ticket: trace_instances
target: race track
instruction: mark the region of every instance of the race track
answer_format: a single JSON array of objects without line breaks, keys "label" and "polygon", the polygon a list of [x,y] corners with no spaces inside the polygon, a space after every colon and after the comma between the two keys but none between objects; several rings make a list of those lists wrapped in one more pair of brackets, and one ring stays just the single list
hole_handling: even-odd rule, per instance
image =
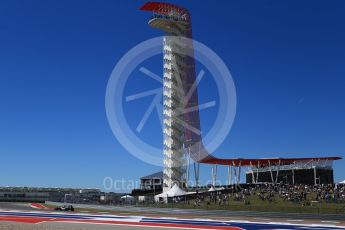
[{"label": "race track", "polygon": [[[134,229],[149,228],[170,229],[174,228],[183,229],[222,229],[237,230],[248,229],[252,230],[285,229],[301,229],[306,230],[319,229],[345,229],[345,226],[338,226],[331,224],[297,224],[273,222],[264,223],[260,222],[236,220],[230,220],[225,221],[221,220],[197,219],[189,219],[167,218],[162,217],[158,218],[153,218],[142,216],[108,215],[102,215],[78,213],[63,213],[48,211],[8,211],[0,210],[0,225],[0,229],[5,229],[1,227],[1,225],[7,222],[12,222],[21,223],[22,229],[106,229]],[[11,229],[8,226],[6,229]]]},{"label": "race track", "polygon": [[255,230],[264,229],[302,229],[306,230],[311,229],[345,229],[345,224],[343,221],[321,220],[284,219],[270,218],[255,218],[251,217],[247,218],[229,214],[215,216],[215,213],[210,213],[209,216],[199,213],[193,216],[187,215],[190,211],[184,210],[174,210],[176,214],[183,214],[175,217],[170,216],[166,217],[165,213],[151,215],[146,211],[142,210],[141,215],[133,214],[111,214],[108,212],[81,213],[75,212],[76,213],[57,212],[52,210],[42,209],[40,204],[17,203],[0,203],[0,230],[4,229],[9,230],[13,229],[54,230],[66,229],[79,230],[97,229],[101,230],[116,229],[161,229],[228,229],[236,230],[243,229],[251,229]]}]

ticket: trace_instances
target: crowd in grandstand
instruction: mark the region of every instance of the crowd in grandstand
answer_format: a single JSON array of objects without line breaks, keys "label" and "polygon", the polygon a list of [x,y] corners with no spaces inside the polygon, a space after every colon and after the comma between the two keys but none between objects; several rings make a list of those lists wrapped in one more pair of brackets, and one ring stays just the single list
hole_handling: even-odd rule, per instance
[{"label": "crowd in grandstand", "polygon": [[[216,204],[220,205],[229,204],[230,201],[235,201],[242,202],[245,204],[250,204],[251,198],[256,197],[263,201],[272,202],[278,199],[285,201],[296,202],[300,203],[304,206],[308,206],[318,202],[323,201],[330,203],[337,203],[345,201],[345,185],[318,185],[314,186],[304,185],[262,184],[260,185],[255,185],[245,188],[237,186],[236,190],[231,189],[219,190],[205,193],[197,192],[193,200],[193,204],[197,206],[204,202],[208,204]],[[186,199],[175,199],[174,202],[182,202]]]}]

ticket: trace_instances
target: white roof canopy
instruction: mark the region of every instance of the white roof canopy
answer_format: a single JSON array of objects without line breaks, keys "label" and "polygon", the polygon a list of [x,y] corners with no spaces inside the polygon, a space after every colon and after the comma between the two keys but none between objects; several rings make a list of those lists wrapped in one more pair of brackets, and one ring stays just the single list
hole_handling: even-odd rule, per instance
[{"label": "white roof canopy", "polygon": [[155,200],[158,200],[160,198],[167,199],[167,197],[171,197],[182,196],[188,194],[189,194],[189,193],[185,191],[175,184],[169,191],[159,194],[155,196]]}]

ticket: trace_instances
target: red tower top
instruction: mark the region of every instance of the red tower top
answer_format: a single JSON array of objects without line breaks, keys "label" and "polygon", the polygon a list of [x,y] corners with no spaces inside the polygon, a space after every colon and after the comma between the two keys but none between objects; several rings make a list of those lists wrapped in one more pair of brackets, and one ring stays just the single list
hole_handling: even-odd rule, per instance
[{"label": "red tower top", "polygon": [[190,20],[190,15],[187,9],[173,4],[162,2],[146,2],[141,8],[140,6],[140,10],[151,11],[155,13],[166,15],[174,14],[178,14],[178,16],[186,18],[188,20]]}]

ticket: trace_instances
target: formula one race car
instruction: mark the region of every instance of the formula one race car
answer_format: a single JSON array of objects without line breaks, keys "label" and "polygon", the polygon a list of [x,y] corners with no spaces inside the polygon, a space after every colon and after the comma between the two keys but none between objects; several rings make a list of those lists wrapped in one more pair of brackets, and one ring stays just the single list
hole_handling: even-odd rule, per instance
[{"label": "formula one race car", "polygon": [[62,205],[64,206],[59,206],[54,209],[54,210],[59,211],[74,211],[74,207],[71,205]]}]

